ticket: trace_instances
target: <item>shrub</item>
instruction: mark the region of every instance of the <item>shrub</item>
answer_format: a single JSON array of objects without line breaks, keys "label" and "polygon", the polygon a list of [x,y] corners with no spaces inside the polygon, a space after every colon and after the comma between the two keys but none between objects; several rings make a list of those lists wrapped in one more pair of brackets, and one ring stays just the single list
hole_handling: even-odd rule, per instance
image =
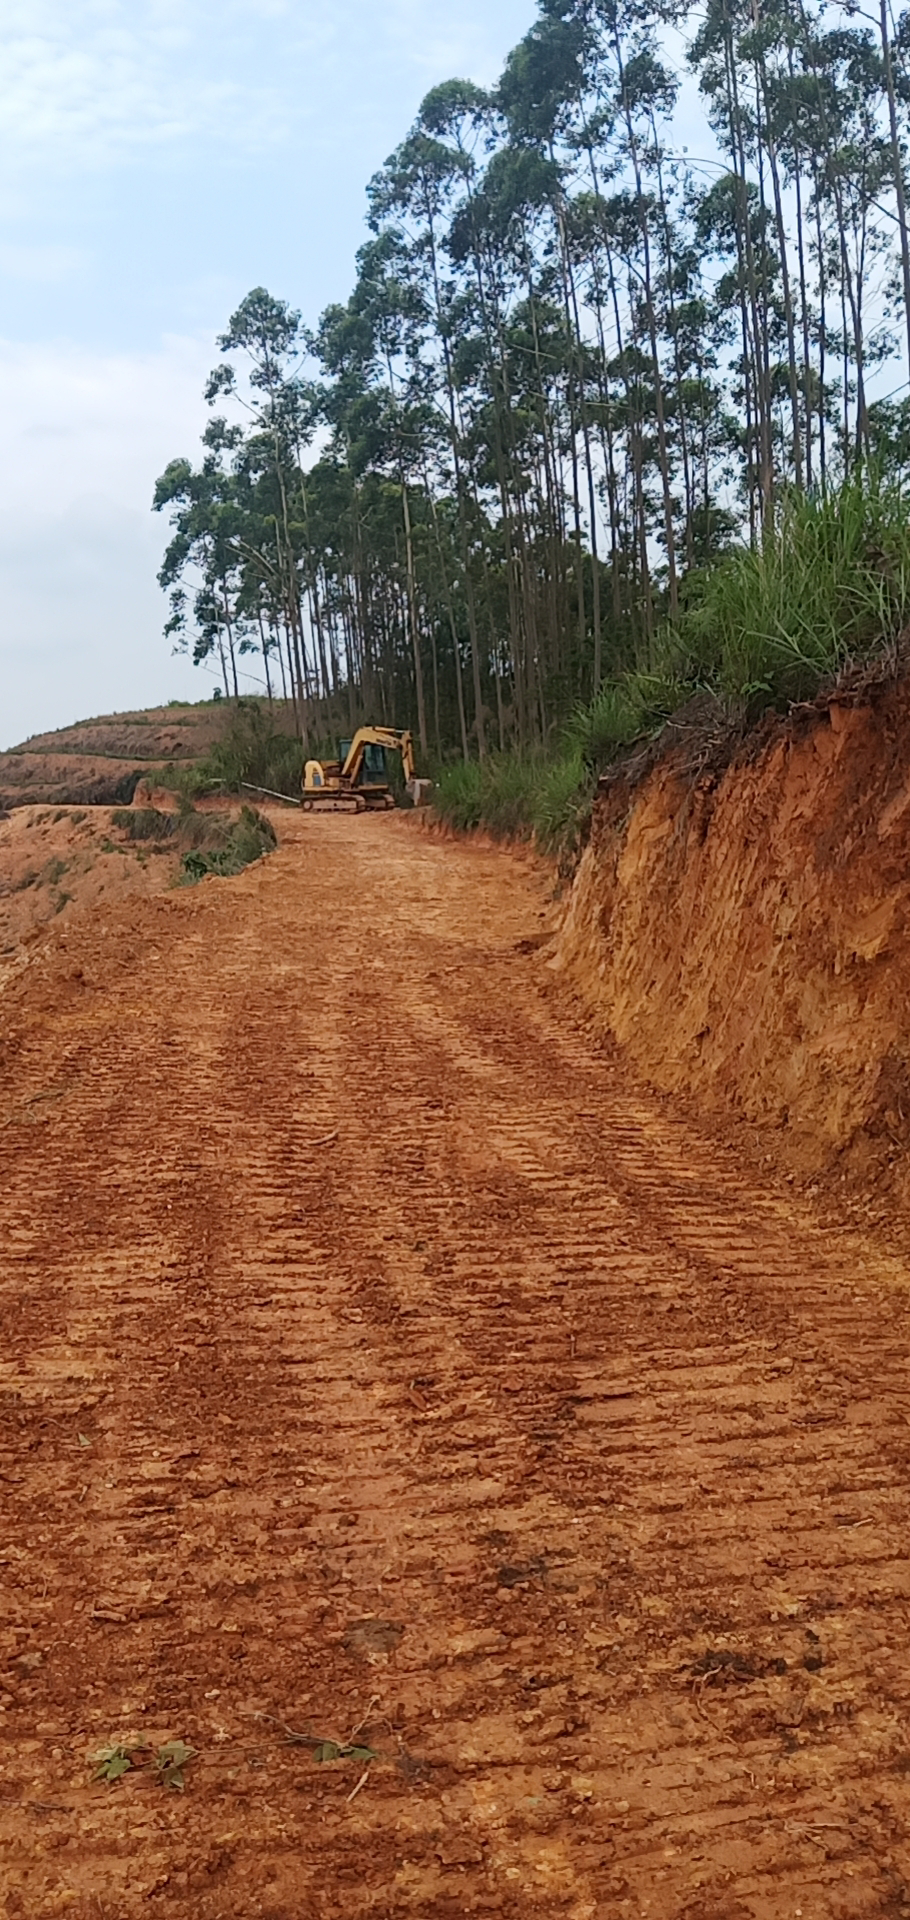
[{"label": "shrub", "polygon": [[665,673],[632,671],[604,684],[589,705],[578,708],[567,730],[568,745],[580,754],[586,766],[594,770],[657,729],[686,699],[688,690],[683,680],[672,673],[669,668]]},{"label": "shrub", "polygon": [[176,816],[151,808],[121,808],[111,813],[111,825],[126,833],[131,842],[168,839],[173,833],[176,825]]},{"label": "shrub", "polygon": [[221,737],[193,768],[168,769],[168,784],[191,800],[209,792],[237,793],[245,782],[290,796],[299,794],[304,756],[300,741],[293,736],[276,729],[269,708],[256,699],[244,699],[232,706]]},{"label": "shrub", "polygon": [[479,826],[483,817],[483,783],[481,766],[474,761],[455,763],[443,769],[437,781],[433,797],[434,810],[439,816],[458,831],[469,831]]},{"label": "shrub", "polygon": [[497,838],[532,838],[554,847],[574,838],[587,805],[590,785],[580,749],[573,742],[555,757],[538,754],[502,754],[483,762],[458,763],[442,770],[434,797],[434,808],[438,816],[461,832],[483,827]]},{"label": "shrub", "polygon": [[237,820],[223,815],[194,814],[185,818],[181,831],[181,839],[189,838],[191,843],[181,858],[179,884],[193,884],[209,875],[232,876],[276,846],[276,835],[270,822],[253,807],[244,805]]}]

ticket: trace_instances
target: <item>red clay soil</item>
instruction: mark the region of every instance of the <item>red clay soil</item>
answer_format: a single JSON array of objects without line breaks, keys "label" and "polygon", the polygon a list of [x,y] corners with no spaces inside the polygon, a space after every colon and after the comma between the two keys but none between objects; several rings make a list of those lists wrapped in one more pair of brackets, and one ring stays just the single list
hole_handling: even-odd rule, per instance
[{"label": "red clay soil", "polygon": [[[546,964],[543,882],[503,853],[431,841],[399,818],[288,818],[278,853],[235,880],[106,908],[49,934],[0,997],[0,1570],[0,1910],[7,1916],[119,1920],[174,1913],[204,1920],[562,1915],[659,1920],[842,1920],[910,1914],[910,1390],[907,1267],[852,1234],[831,1232],[787,1190],[757,1188],[739,1163],[639,1089],[560,1006]],[[91,1781],[91,1754],[121,1744],[141,1763],[174,1738],[195,1748],[180,1794],[140,1763],[114,1786]]]},{"label": "red clay soil", "polygon": [[703,1110],[738,1111],[749,1124],[776,1133],[779,1152],[791,1167],[811,1173],[834,1171],[862,1193],[891,1191],[904,1214],[910,1212],[910,685],[906,680],[780,723],[770,742],[716,775],[692,782],[669,756],[632,795],[617,781],[596,805],[591,837],[574,883],[560,936],[558,962],[603,1031],[621,1044],[630,1062],[657,1087],[694,1096]]},{"label": "red clay soil", "polygon": [[83,912],[139,893],[150,895],[174,884],[179,855],[170,847],[131,842],[125,832],[113,824],[111,807],[19,807],[0,820],[0,987],[9,968],[21,964],[23,948],[54,920],[66,924]]}]

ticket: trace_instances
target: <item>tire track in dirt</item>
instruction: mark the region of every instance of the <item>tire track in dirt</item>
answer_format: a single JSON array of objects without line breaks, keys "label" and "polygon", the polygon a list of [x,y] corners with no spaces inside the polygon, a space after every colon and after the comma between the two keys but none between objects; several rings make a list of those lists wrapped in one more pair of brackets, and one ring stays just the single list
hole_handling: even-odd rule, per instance
[{"label": "tire track in dirt", "polygon": [[[169,1904],[211,1920],[233,1915],[627,1914],[724,1920],[910,1913],[906,1535],[910,1446],[904,1268],[849,1235],[827,1236],[786,1192],[757,1193],[734,1164],[632,1085],[570,1024],[531,945],[543,896],[536,876],[504,856],[427,840],[397,819],[286,823],[280,853],[242,877],[74,927],[0,999],[7,1057],[0,1114],[2,1364],[0,1368],[0,1886],[7,1914],[137,1917]],[[154,1743],[180,1734],[199,1748],[182,1798],[137,1772],[112,1790],[87,1784],[86,1752],[134,1730]],[[313,1744],[352,1737],[380,1757],[317,1764]]]}]

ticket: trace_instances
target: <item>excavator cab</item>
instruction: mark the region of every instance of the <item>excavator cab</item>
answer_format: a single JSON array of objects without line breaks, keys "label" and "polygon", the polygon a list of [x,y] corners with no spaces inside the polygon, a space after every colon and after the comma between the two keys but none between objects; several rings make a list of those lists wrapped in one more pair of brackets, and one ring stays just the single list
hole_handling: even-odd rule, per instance
[{"label": "excavator cab", "polygon": [[[371,742],[363,746],[361,763],[354,784],[358,788],[377,786],[387,789],[389,785],[389,775],[385,746]],[[347,761],[353,744],[353,739],[341,739],[339,743],[339,763],[343,767]]]}]

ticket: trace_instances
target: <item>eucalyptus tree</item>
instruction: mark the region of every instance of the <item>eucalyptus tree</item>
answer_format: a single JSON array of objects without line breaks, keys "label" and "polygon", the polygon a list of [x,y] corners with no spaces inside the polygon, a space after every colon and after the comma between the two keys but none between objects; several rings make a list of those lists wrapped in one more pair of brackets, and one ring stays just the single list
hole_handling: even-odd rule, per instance
[{"label": "eucalyptus tree", "polygon": [[[707,0],[692,24],[678,0],[538,0],[536,15],[490,90],[454,79],[430,91],[412,128],[368,186],[369,230],[349,297],[328,307],[311,334],[290,304],[257,287],[231,316],[206,393],[214,409],[200,463],[172,462],[155,495],[174,520],[161,578],[173,595],[169,629],[180,644],[221,662],[226,692],[238,688],[238,658],[251,647],[293,702],[302,739],[333,717],[410,720],[425,751],[472,753],[548,740],[573,705],[623,665],[650,662],[658,630],[734,537],[772,542],[786,492],[826,485],[871,455],[896,472],[907,462],[903,388],[881,397],[901,333],[910,376],[910,263],[904,171],[910,97],[910,25],[891,22],[887,0]],[[664,29],[682,26],[718,160],[687,159],[677,151],[677,92]]]}]

